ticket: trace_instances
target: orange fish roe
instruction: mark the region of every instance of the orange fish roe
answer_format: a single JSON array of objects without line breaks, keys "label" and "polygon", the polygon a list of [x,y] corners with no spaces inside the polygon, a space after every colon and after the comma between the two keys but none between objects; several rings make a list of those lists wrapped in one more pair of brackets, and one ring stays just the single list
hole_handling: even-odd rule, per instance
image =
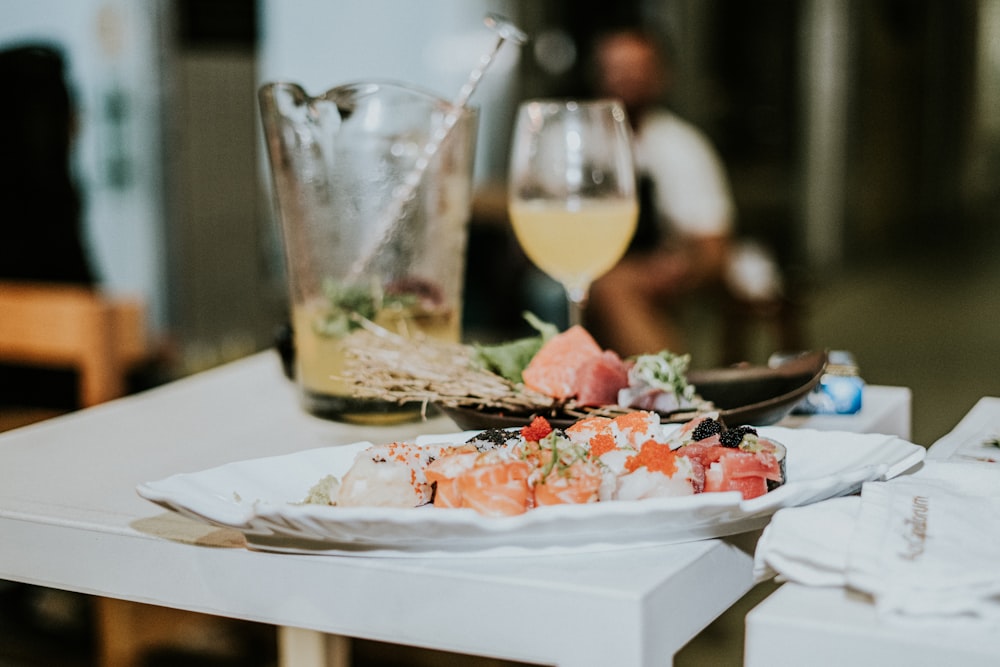
[{"label": "orange fish roe", "polygon": [[604,432],[595,435],[590,441],[590,457],[596,459],[608,452],[616,449],[616,444],[613,437],[610,433]]},{"label": "orange fish roe", "polygon": [[640,467],[645,467],[652,472],[660,472],[670,477],[677,471],[676,456],[669,446],[657,442],[653,440],[648,440],[641,447],[637,455],[628,457],[625,464],[626,471],[633,472]]},{"label": "orange fish roe", "polygon": [[619,434],[623,438],[618,440],[619,446],[630,446],[637,447],[645,441],[654,437],[656,428],[659,424],[659,416],[655,413],[644,411],[634,411],[616,417],[612,420],[611,432]]},{"label": "orange fish roe", "polygon": [[595,435],[606,429],[612,420],[610,418],[602,416],[593,416],[579,420],[564,430],[573,442],[588,442]]},{"label": "orange fish roe", "polygon": [[528,426],[522,427],[521,434],[525,441],[532,442],[537,442],[541,440],[551,433],[553,429],[548,421],[543,416],[536,416]]}]

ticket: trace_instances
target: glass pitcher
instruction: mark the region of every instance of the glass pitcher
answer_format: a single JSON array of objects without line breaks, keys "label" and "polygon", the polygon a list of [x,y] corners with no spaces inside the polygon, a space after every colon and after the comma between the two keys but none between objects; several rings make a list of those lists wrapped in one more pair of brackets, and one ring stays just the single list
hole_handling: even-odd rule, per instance
[{"label": "glass pitcher", "polygon": [[275,205],[282,232],[289,288],[296,377],[305,410],[324,418],[365,423],[391,423],[416,418],[421,405],[352,398],[350,386],[341,378],[346,356],[364,319],[404,336],[420,335],[454,341],[460,339],[462,294],[477,120],[474,109],[455,109],[449,102],[410,86],[388,83],[364,83],[340,86],[313,98],[295,83],[267,83],[258,91],[271,172]]}]

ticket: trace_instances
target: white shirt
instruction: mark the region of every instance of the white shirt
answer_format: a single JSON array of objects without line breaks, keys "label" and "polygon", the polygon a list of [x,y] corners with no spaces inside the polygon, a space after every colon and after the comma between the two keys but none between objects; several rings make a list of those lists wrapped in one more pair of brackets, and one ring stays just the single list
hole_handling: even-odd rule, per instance
[{"label": "white shirt", "polygon": [[645,114],[635,135],[635,153],[639,172],[650,177],[655,185],[655,203],[666,234],[714,235],[730,233],[732,227],[734,207],[727,177],[722,163],[708,139],[694,126],[667,110],[658,110]]}]

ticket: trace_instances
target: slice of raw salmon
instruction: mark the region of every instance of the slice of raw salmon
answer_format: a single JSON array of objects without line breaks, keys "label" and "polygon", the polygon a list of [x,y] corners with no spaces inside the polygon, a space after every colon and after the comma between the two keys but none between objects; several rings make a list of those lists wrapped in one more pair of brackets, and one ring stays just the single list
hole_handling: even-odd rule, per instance
[{"label": "slice of raw salmon", "polygon": [[719,453],[718,450],[723,450],[715,461],[706,466],[704,492],[733,491],[740,491],[745,499],[750,499],[767,493],[767,479],[781,480],[780,464],[771,453],[752,453],[724,447],[709,448],[709,453]]},{"label": "slice of raw salmon", "polygon": [[462,494],[458,482],[460,475],[473,467],[480,454],[473,448],[472,451],[459,451],[445,455],[433,461],[425,468],[426,481],[434,485],[433,505],[437,507],[454,508],[461,507],[462,501]]},{"label": "slice of raw salmon", "polygon": [[475,466],[458,476],[458,486],[462,497],[461,506],[471,508],[483,516],[510,516],[524,513],[531,507],[532,495],[528,480],[532,467],[524,461],[499,461],[497,462],[479,462]]},{"label": "slice of raw salmon", "polygon": [[748,476],[740,477],[732,476],[726,468],[730,467],[724,462],[714,463],[707,471],[704,492],[715,492],[736,491],[740,492],[745,500],[761,496],[767,492],[766,481],[762,476]]},{"label": "slice of raw salmon", "polygon": [[558,399],[564,399],[574,396],[577,391],[577,377],[580,368],[586,361],[601,357],[602,349],[589,333],[581,326],[575,325],[548,340],[534,356],[522,373],[524,384],[530,389]]}]

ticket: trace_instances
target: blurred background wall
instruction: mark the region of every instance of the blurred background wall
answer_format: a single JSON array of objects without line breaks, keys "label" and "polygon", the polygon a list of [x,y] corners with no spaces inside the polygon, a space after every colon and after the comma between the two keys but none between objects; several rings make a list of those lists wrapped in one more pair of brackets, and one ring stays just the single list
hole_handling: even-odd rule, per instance
[{"label": "blurred background wall", "polygon": [[[0,0],[0,49],[37,42],[61,49],[67,61],[67,75],[78,114],[78,133],[73,154],[73,171],[83,196],[86,239],[95,265],[105,287],[116,292],[140,293],[148,298],[155,327],[168,326],[165,272],[166,178],[162,141],[163,131],[164,74],[161,28],[167,13],[163,4],[156,2],[133,3],[98,0],[39,0],[31,2]],[[0,104],[11,96],[30,95],[32,91],[3,88]],[[3,224],[32,224],[6,219]]]},{"label": "blurred background wall", "polygon": [[483,110],[476,178],[486,200],[502,183],[512,111],[524,96],[576,94],[582,87],[587,40],[594,32],[615,22],[640,21],[670,40],[678,71],[668,104],[706,130],[721,151],[734,186],[741,233],[762,237],[776,249],[787,271],[807,284],[850,271],[853,265],[914,248],[948,249],[956,241],[995,227],[1000,153],[1000,0],[760,0],[742,4],[719,0],[367,0],[146,0],[0,0],[0,47],[38,39],[63,48],[82,113],[75,163],[85,199],[88,240],[106,287],[147,297],[155,330],[172,340],[179,374],[268,346],[283,317],[283,277],[261,156],[255,92],[260,82],[284,77],[315,91],[350,80],[378,77],[411,81],[451,98],[492,38],[480,20],[487,10],[508,14],[532,34],[533,42],[494,66],[474,100]]}]

